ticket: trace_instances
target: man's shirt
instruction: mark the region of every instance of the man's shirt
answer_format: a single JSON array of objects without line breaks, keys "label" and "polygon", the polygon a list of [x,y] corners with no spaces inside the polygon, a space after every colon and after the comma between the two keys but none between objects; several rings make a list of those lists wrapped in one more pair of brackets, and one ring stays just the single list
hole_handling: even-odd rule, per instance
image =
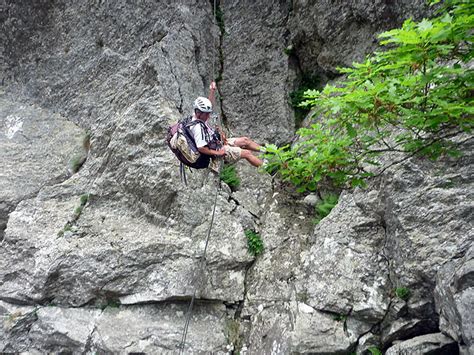
[{"label": "man's shirt", "polygon": [[[200,148],[208,145],[208,144],[212,138],[214,133],[214,129],[209,126],[207,122],[200,121],[204,123],[204,125],[203,125],[199,123],[194,125],[190,127],[190,129],[193,134],[194,140],[197,148]],[[203,133],[204,126],[205,126],[207,130],[207,135],[205,131]],[[197,118],[193,117],[192,121],[198,120],[197,119]],[[205,140],[208,139],[210,140]]]}]

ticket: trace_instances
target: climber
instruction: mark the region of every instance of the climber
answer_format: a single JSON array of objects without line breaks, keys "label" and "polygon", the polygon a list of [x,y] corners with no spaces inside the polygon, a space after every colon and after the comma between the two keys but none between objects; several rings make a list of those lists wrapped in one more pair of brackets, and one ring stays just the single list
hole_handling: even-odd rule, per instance
[{"label": "climber", "polygon": [[[212,81],[210,88],[209,99],[202,97],[198,97],[194,103],[194,109],[193,120],[200,120],[206,124],[195,124],[191,128],[196,145],[200,153],[206,155],[213,157],[209,167],[213,170],[217,171],[217,157],[224,157],[224,162],[233,163],[241,159],[245,159],[252,165],[259,168],[264,162],[252,153],[262,151],[262,147],[250,139],[246,137],[226,138],[222,131],[219,129],[214,130],[207,122],[212,111],[212,102],[215,97],[216,83]],[[220,141],[221,144],[215,143]]]}]

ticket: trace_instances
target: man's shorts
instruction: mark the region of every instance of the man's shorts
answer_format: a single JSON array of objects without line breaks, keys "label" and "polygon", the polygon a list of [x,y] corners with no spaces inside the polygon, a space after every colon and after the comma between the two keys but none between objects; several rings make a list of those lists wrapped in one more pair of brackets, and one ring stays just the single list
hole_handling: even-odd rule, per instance
[{"label": "man's shorts", "polygon": [[241,159],[241,153],[242,149],[239,147],[235,147],[235,142],[236,138],[229,138],[227,141],[228,144],[224,146],[226,153],[224,160],[229,163],[234,163]]},{"label": "man's shorts", "polygon": [[[236,138],[231,138],[227,140],[228,144],[224,146],[226,153],[224,157],[224,161],[228,163],[234,163],[241,159],[241,153],[242,149],[239,147],[235,146],[235,142]],[[219,157],[212,157],[208,168],[217,173],[219,172]]]}]

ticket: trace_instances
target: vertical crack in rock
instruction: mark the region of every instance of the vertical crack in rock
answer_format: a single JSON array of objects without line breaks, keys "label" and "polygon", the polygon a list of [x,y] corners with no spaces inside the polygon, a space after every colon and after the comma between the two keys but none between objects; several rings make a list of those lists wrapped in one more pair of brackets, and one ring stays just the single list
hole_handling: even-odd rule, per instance
[{"label": "vertical crack in rock", "polygon": [[388,243],[387,229],[386,222],[384,216],[380,216],[380,224],[383,229],[384,233],[384,237],[383,246],[380,255],[383,257],[387,264],[388,274],[388,280],[390,284],[392,290],[395,284],[395,283],[392,277],[393,275],[391,263],[390,259],[387,255],[387,241]]},{"label": "vertical crack in rock", "polygon": [[[215,23],[219,30],[219,35],[217,49],[218,62],[217,69],[218,73],[216,78],[213,79],[219,84],[222,80],[224,71],[224,63],[223,42],[225,33],[225,29],[222,10],[220,6],[220,1],[216,0],[216,12],[214,18]],[[220,89],[218,85],[219,101],[222,123],[224,127],[228,128],[228,121],[223,105],[223,98]],[[211,5],[213,15],[214,13],[214,2],[215,1],[211,0]]]},{"label": "vertical crack in rock", "polygon": [[240,354],[241,349],[245,337],[243,331],[240,327],[244,319],[241,317],[242,311],[245,305],[245,301],[247,296],[248,290],[248,284],[249,272],[252,267],[256,262],[256,258],[252,262],[247,265],[245,269],[244,282],[244,286],[243,299],[238,302],[237,308],[234,315],[234,321],[239,324],[238,334],[236,334],[240,340],[238,344],[234,344],[235,348],[231,352],[232,355],[236,354]]},{"label": "vertical crack in rock", "polygon": [[180,83],[180,80],[175,72],[173,64],[171,62],[170,57],[168,51],[164,48],[166,47],[162,46],[160,47],[166,59],[169,69],[170,67],[170,72],[173,76],[178,86],[178,92],[180,100],[179,106],[177,108],[180,114],[183,114],[183,96]]},{"label": "vertical crack in rock", "polygon": [[13,209],[10,205],[5,202],[3,202],[0,206],[0,245],[2,245],[4,240],[5,232],[8,223],[9,215]]},{"label": "vertical crack in rock", "polygon": [[91,330],[91,331],[87,337],[84,348],[84,353],[91,353],[93,350],[93,346],[94,334],[97,330],[97,322],[101,317],[105,311],[105,309],[103,309],[95,318],[93,322],[94,322],[94,324]]},{"label": "vertical crack in rock", "polygon": [[87,338],[84,348],[84,353],[88,353],[92,352],[93,349],[92,348],[93,336],[96,330],[96,325],[94,324],[90,333]]}]

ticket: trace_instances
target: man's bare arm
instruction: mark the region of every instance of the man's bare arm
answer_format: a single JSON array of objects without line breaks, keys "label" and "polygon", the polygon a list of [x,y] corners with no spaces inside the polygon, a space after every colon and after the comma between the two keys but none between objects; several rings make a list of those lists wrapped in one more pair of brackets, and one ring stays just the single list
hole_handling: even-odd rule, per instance
[{"label": "man's bare arm", "polygon": [[215,92],[217,87],[215,81],[211,82],[209,89],[210,89],[209,93],[209,97],[208,98],[211,102],[214,107],[216,103],[215,100]]},{"label": "man's bare arm", "polygon": [[205,155],[216,156],[224,156],[225,154],[225,150],[224,148],[217,150],[213,150],[206,146],[198,148],[198,150],[199,152]]}]

